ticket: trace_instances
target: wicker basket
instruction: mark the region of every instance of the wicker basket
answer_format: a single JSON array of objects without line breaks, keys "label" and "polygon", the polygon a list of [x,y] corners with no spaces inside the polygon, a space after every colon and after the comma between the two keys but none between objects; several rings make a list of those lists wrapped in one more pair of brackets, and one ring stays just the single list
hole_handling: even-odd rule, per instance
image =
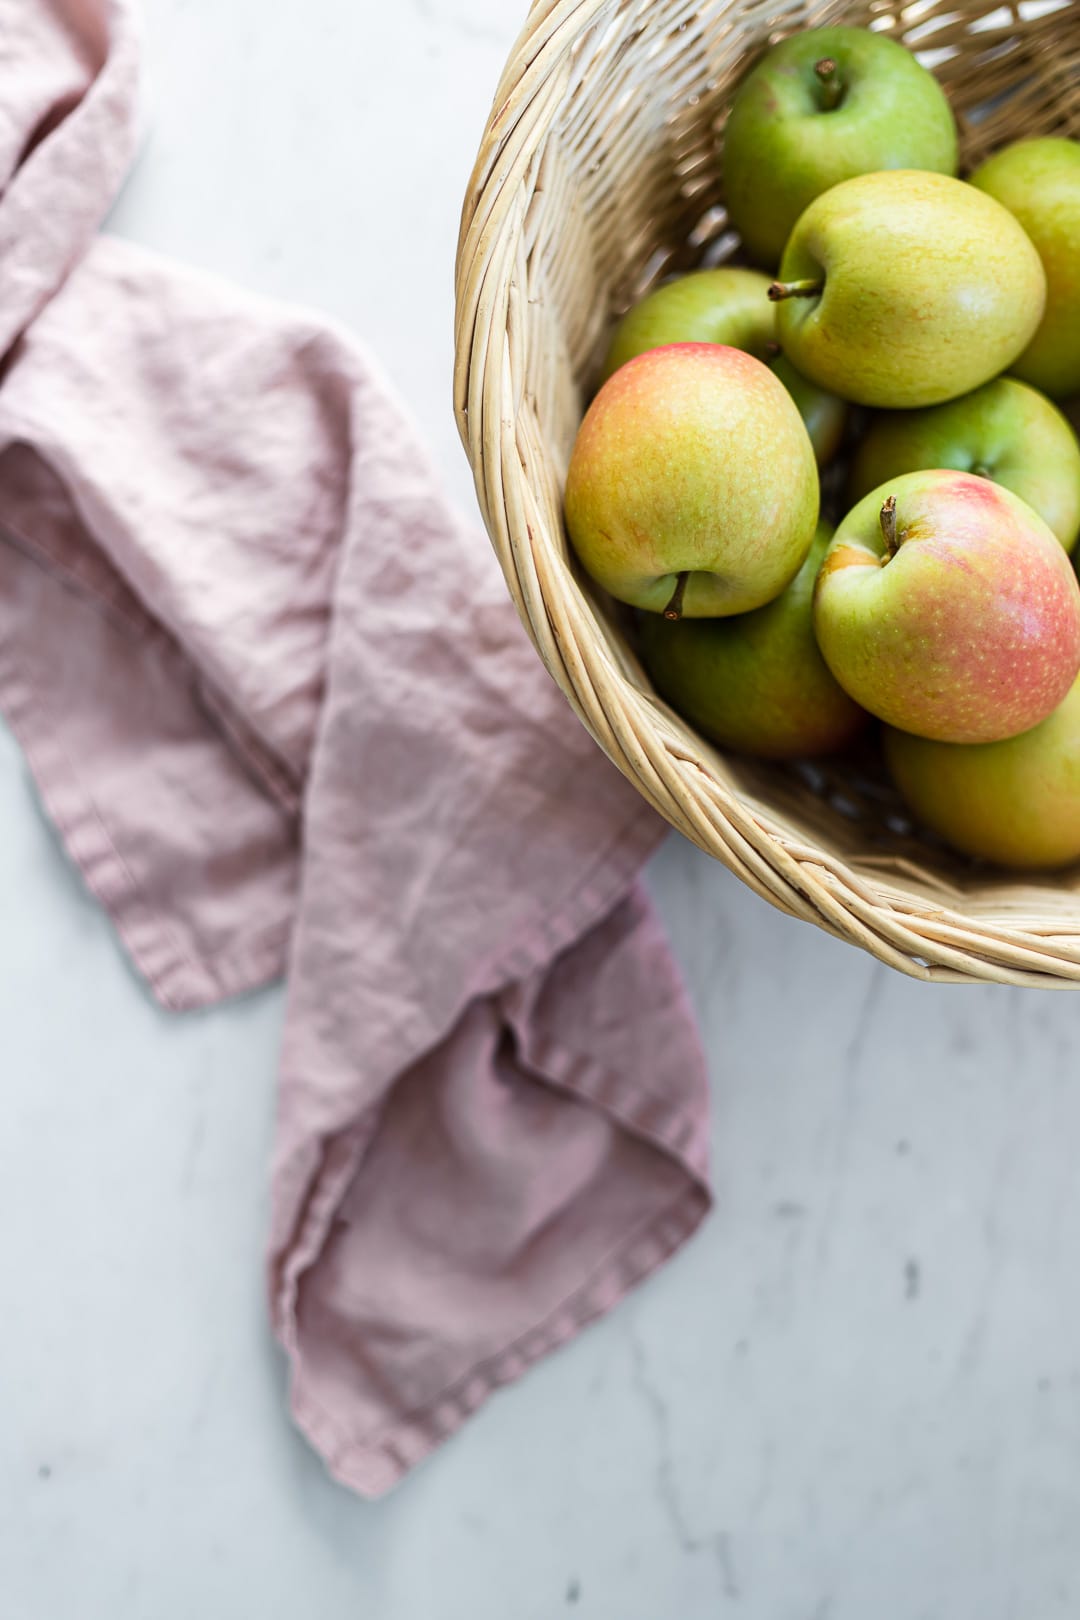
[{"label": "wicker basket", "polygon": [[716,752],[658,700],[636,660],[623,612],[596,592],[569,554],[561,516],[561,491],[572,443],[614,319],[661,277],[673,271],[722,261],[738,247],[723,208],[722,129],[735,85],[768,42],[802,27],[847,22],[885,29],[925,55],[949,94],[960,123],[964,167],[1022,134],[1080,133],[1080,1],[1025,0],[1004,9],[987,0],[846,3],[842,0],[536,0],[498,90],[465,204],[457,269],[455,405],[487,526],[517,607],[546,666],[601,747],[665,818],[774,905],[852,941],[911,976],[940,981],[986,980],[1048,986],[1080,983],[1080,871],[1022,882],[953,857],[911,829],[874,765],[825,770],[771,767]]}]

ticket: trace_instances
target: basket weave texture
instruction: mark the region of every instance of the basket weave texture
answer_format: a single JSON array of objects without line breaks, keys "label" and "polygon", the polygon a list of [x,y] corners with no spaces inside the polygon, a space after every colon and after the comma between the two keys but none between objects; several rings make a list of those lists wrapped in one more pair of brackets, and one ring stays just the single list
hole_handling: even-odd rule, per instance
[{"label": "basket weave texture", "polygon": [[957,0],[792,3],[733,0],[537,0],[502,76],[466,198],[457,263],[455,406],[485,521],[515,603],[544,663],[600,746],[666,819],[777,907],[854,942],[909,975],[937,981],[981,980],[1050,986],[1080,983],[1080,869],[1035,879],[993,873],[951,855],[910,826],[875,765],[793,769],[723,755],[658,700],[635,656],[626,616],[583,576],[568,548],[560,505],[569,454],[615,318],[671,272],[721,262],[738,249],[723,208],[723,127],[735,86],[770,42],[799,29],[842,23],[879,27],[917,51],[945,87],[960,123],[962,174],[1003,143],[1038,134],[1080,135],[1080,0],[1023,0],[1006,8]]}]

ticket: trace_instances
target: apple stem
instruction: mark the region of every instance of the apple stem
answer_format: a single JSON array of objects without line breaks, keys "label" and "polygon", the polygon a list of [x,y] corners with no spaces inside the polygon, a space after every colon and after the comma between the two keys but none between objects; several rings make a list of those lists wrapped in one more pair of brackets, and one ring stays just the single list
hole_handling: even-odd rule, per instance
[{"label": "apple stem", "polygon": [[992,475],[990,471],[984,464],[979,464],[971,468],[971,475],[990,480]]},{"label": "apple stem", "polygon": [[768,289],[768,296],[771,301],[776,302],[795,297],[818,297],[824,291],[824,280],[803,279],[789,282],[774,281]]},{"label": "apple stem", "polygon": [[768,358],[777,358],[782,352],[782,347],[778,342],[772,341],[767,341],[764,345],[764,352]]},{"label": "apple stem", "polygon": [[688,571],[682,571],[678,575],[675,587],[671,597],[663,612],[663,617],[670,621],[677,621],[682,618],[683,606],[683,601],[689,575]]},{"label": "apple stem", "polygon": [[897,553],[900,543],[897,532],[896,511],[896,498],[894,494],[890,494],[882,505],[879,516],[880,525],[885,545],[887,556],[886,560],[891,560]]},{"label": "apple stem", "polygon": [[824,111],[835,110],[843,95],[844,87],[838,74],[836,62],[831,58],[826,57],[815,63],[814,70],[819,82],[821,104]]}]

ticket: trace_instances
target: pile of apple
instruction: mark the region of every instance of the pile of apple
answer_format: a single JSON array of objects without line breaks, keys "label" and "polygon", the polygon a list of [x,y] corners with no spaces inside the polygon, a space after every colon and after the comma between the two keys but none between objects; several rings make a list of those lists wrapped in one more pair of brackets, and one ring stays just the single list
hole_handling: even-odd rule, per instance
[{"label": "pile of apple", "polygon": [[[775,760],[847,749],[874,717],[883,722],[884,760],[917,819],[961,851],[1008,867],[1055,868],[1080,858],[1080,588],[1069,556],[1080,532],[1080,445],[1057,401],[1080,394],[1080,143],[1059,137],[1020,142],[995,154],[965,182],[957,179],[957,132],[939,83],[896,41],[859,28],[803,32],[773,47],[738,88],[725,131],[724,176],[729,215],[748,259],[775,272],[732,266],[697,271],[662,285],[623,318],[570,460],[565,505],[568,530],[583,567],[612,595],[640,610],[642,654],[659,693],[705,734],[732,749]],[[830,464],[837,529],[820,522],[819,468]]]}]

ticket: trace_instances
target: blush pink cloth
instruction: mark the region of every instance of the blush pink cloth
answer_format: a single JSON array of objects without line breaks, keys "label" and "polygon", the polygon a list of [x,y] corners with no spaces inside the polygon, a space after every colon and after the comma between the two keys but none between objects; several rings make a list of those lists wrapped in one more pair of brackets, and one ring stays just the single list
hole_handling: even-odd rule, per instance
[{"label": "blush pink cloth", "polygon": [[708,1210],[705,1076],[694,1027],[669,951],[635,875],[664,829],[576,723],[523,635],[485,542],[448,511],[411,429],[372,364],[344,335],[95,233],[132,156],[138,56],[130,11],[117,0],[0,0],[0,707],[21,740],[47,809],[138,968],[165,1007],[198,1007],[288,973],[290,991],[280,1081],[269,1264],[271,1319],[290,1359],[293,1414],[339,1479],[368,1495],[385,1491],[499,1386],[606,1309],[682,1244]]}]

